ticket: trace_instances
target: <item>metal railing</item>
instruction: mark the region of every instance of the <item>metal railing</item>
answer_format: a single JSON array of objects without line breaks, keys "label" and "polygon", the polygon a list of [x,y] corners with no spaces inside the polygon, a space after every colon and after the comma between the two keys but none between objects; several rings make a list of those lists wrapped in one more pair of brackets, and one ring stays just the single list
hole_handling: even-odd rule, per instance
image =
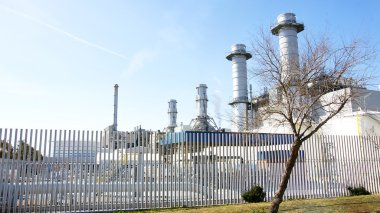
[{"label": "metal railing", "polygon": [[[110,135],[100,131],[40,130],[0,129],[0,190],[0,212],[83,211],[103,211],[145,209],[188,206],[197,206],[242,203],[241,194],[255,185],[261,185],[266,193],[266,200],[271,200],[280,182],[285,163],[288,158],[293,139],[292,135],[270,134],[186,132],[164,134],[150,131],[118,132]],[[380,137],[336,136],[314,136],[302,146],[285,194],[285,199],[332,197],[348,195],[347,186],[363,186],[373,193],[380,193]]]}]

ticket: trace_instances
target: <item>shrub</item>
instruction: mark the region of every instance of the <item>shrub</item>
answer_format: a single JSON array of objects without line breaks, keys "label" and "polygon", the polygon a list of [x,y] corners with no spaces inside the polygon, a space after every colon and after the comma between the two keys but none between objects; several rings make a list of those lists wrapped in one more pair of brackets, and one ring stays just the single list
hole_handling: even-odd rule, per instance
[{"label": "shrub", "polygon": [[264,192],[262,187],[255,185],[257,186],[252,187],[252,189],[242,194],[242,198],[247,202],[263,202],[265,197],[266,193]]},{"label": "shrub", "polygon": [[372,194],[363,187],[363,186],[358,186],[360,187],[347,187],[347,189],[350,193],[350,196],[367,195],[369,195]]}]

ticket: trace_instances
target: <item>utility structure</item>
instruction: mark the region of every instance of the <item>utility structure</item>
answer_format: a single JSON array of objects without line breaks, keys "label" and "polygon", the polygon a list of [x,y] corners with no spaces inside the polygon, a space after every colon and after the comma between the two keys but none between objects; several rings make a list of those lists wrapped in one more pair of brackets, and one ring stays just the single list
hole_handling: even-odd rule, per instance
[{"label": "utility structure", "polygon": [[177,127],[177,106],[176,108],[177,101],[173,99],[172,99],[167,103],[169,103],[168,114],[169,119],[169,123],[167,127],[167,132],[174,132],[175,127]]},{"label": "utility structure", "polygon": [[197,111],[197,117],[190,122],[191,129],[195,131],[214,131],[218,129],[216,124],[213,118],[209,117],[207,114],[207,100],[208,102],[207,95],[207,85],[205,84],[200,84],[196,87],[197,91],[196,101]]},{"label": "utility structure", "polygon": [[297,23],[295,13],[284,13],[277,16],[277,24],[271,28],[272,34],[279,37],[280,56],[281,68],[281,81],[287,80],[294,79],[299,75],[299,62],[298,45],[298,41],[297,34],[304,30],[304,23]]},{"label": "utility structure", "polygon": [[119,88],[118,84],[115,84],[114,87],[114,111],[113,126],[113,131],[117,132],[117,122],[118,106],[118,86]]},{"label": "utility structure", "polygon": [[118,105],[118,84],[115,84],[114,87],[114,100],[113,123],[114,124],[110,125],[104,129],[103,140],[103,147],[106,148],[116,149],[117,147],[117,136],[121,136],[118,131],[117,129]]},{"label": "utility structure", "polygon": [[232,119],[231,130],[234,132],[248,130],[248,112],[249,102],[248,98],[247,77],[247,65],[246,61],[253,57],[247,50],[246,52],[246,46],[243,44],[234,44],[231,48],[231,52],[225,57],[232,62],[232,68],[233,90],[233,94],[231,102],[229,103],[232,107]]}]

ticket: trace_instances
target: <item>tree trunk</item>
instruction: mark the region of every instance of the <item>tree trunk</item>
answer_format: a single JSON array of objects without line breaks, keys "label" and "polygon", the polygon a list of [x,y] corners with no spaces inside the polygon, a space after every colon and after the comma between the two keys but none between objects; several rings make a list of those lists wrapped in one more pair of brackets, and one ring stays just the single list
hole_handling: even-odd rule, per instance
[{"label": "tree trunk", "polygon": [[288,184],[290,176],[298,156],[298,154],[301,144],[302,146],[302,141],[297,138],[292,146],[290,158],[287,160],[285,171],[282,177],[281,182],[272,202],[269,212],[277,213],[279,209],[279,207],[283,200],[283,196]]}]

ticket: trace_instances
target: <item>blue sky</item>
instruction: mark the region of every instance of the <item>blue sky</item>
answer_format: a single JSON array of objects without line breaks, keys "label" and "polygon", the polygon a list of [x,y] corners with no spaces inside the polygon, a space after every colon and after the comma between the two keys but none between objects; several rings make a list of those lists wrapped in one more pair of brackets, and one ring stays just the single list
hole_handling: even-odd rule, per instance
[{"label": "blue sky", "polygon": [[[195,98],[197,84],[204,83],[208,85],[209,107],[208,111],[218,124],[228,128],[230,124],[225,119],[230,110],[228,102],[232,95],[231,64],[225,58],[232,44],[245,43],[249,49],[253,36],[262,28],[267,31],[275,21],[278,14],[285,12],[295,12],[297,19],[305,24],[305,33],[317,36],[323,33],[329,33],[334,42],[357,37],[369,40],[376,49],[380,50],[380,15],[380,1],[355,0],[349,1],[254,1],[211,0],[197,1],[141,0],[137,1],[51,0],[31,0],[25,1],[0,1],[0,128],[30,128],[100,130],[112,123],[113,117],[113,84],[119,84],[119,130],[130,130],[137,125],[154,130],[161,129],[167,125],[168,99],[177,99],[178,123],[188,124],[196,115]],[[255,79],[249,79],[257,94],[260,90]],[[377,58],[372,69],[378,74],[380,62]],[[374,84],[380,84],[378,79]]]}]

